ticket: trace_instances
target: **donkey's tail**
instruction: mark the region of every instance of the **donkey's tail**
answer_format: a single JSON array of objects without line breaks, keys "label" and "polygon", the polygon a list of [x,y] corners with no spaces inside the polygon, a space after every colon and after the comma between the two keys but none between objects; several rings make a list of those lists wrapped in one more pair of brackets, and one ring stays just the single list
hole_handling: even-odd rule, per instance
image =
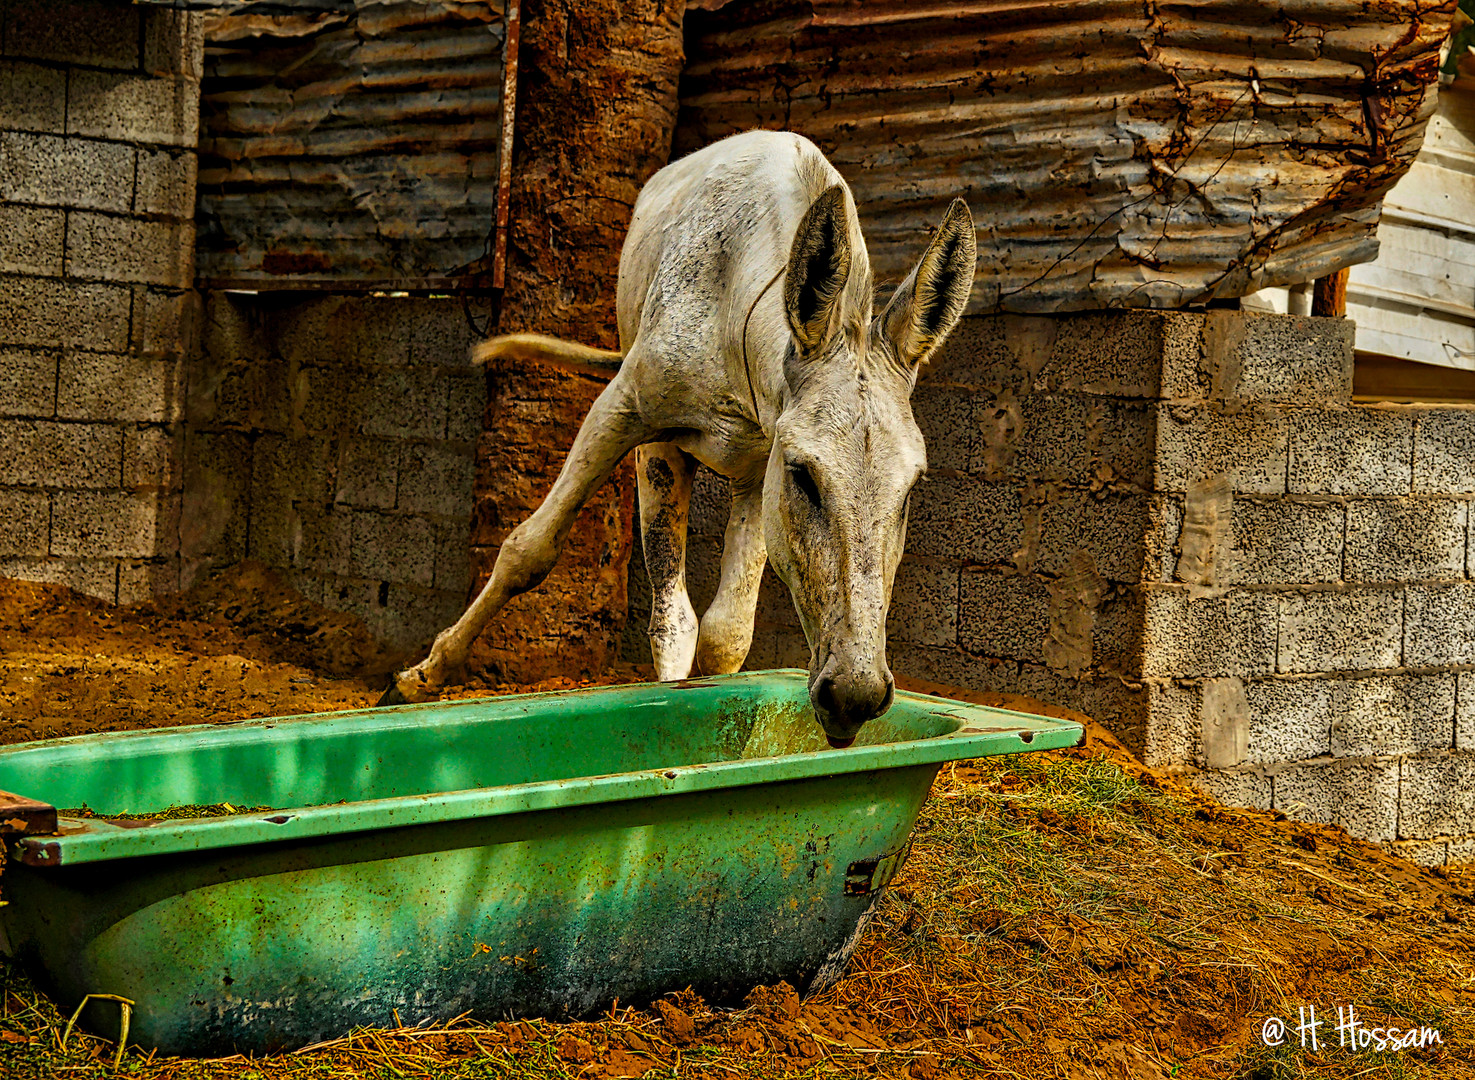
[{"label": "donkey's tail", "polygon": [[538,334],[522,333],[495,337],[474,346],[472,353],[474,362],[485,363],[500,359],[513,359],[539,361],[567,370],[609,379],[619,370],[624,357],[620,352],[599,349]]}]

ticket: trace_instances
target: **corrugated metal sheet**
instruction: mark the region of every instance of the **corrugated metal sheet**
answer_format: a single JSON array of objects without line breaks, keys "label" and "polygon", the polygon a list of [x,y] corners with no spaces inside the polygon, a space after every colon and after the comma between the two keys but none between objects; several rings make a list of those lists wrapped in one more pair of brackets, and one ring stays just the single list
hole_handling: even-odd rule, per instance
[{"label": "corrugated metal sheet", "polygon": [[469,265],[487,266],[497,198],[504,22],[504,0],[272,0],[275,7],[299,7],[294,14],[260,14],[244,3],[207,16],[199,172],[197,278],[205,286],[268,289],[323,287],[421,289],[452,288]]},{"label": "corrugated metal sheet", "polygon": [[1357,324],[1357,349],[1388,356],[1475,371],[1475,60],[1465,62],[1471,71],[1440,92],[1438,111],[1430,123],[1424,146],[1412,169],[1386,197],[1380,232],[1381,248],[1378,261],[1353,268],[1348,285],[1348,314]]},{"label": "corrugated metal sheet", "polygon": [[1412,163],[1433,105],[1439,45],[1447,34],[1455,1],[1351,0],[1079,0],[1070,3],[1039,0],[689,0],[686,21],[687,58],[676,144],[678,154],[747,127],[789,128],[809,136],[824,149],[854,188],[878,279],[900,280],[953,195],[965,195],[978,221],[980,260],[971,310],[1051,311],[1123,306],[1175,307],[1316,277],[1375,255],[1379,199]]}]

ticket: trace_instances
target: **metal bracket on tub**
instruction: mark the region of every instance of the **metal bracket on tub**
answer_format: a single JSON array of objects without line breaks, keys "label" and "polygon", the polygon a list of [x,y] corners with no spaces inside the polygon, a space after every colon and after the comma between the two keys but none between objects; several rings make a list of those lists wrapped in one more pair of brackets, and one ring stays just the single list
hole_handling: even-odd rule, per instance
[{"label": "metal bracket on tub", "polygon": [[9,792],[0,791],[0,836],[29,836],[54,834],[58,832],[58,818],[56,809],[48,804]]},{"label": "metal bracket on tub", "polygon": [[890,881],[907,857],[911,844],[909,840],[898,849],[876,858],[856,861],[848,865],[844,889],[846,895],[859,896],[869,895],[882,889]]}]

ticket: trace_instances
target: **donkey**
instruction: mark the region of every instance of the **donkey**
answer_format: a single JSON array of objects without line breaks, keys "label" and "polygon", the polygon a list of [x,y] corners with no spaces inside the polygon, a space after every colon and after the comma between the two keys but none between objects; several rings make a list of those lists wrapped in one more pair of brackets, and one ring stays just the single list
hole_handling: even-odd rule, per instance
[{"label": "donkey", "polygon": [[[817,717],[832,746],[849,746],[861,725],[889,709],[895,685],[885,657],[885,623],[913,489],[926,468],[924,444],[909,403],[919,369],[958,322],[971,291],[976,258],[974,225],[965,202],[954,199],[919,262],[874,320],[872,274],[851,191],[815,145],[792,132],[752,131],[724,139],[659,170],[638,197],[619,263],[617,301],[620,354],[526,333],[493,339],[478,348],[479,359],[516,356],[613,377],[593,404],[546,499],[501,545],[489,582],[458,621],[438,635],[426,660],[397,674],[379,705],[425,700],[464,662],[479,631],[511,598],[538,585],[552,568],[579,508],[628,452],[635,449],[642,541],[653,593],[649,633],[656,674],[662,681],[737,671],[750,651],[761,573],[769,560],[792,595],[810,650],[809,693]],[[732,501],[716,598],[698,620],[685,587],[687,507],[698,462],[731,479]]]}]

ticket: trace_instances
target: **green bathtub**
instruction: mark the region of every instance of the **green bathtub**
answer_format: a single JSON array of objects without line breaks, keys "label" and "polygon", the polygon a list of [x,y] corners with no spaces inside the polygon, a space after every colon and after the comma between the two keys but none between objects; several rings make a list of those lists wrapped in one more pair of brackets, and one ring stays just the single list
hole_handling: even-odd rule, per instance
[{"label": "green bathtub", "polygon": [[[882,889],[901,863],[912,827],[938,768],[949,760],[1071,746],[1082,736],[1080,725],[901,692],[887,715],[866,725],[853,748],[830,750],[810,711],[805,672],[794,670],[33,742],[0,750],[0,788],[57,806],[119,815],[199,803],[271,808],[224,817],[139,823],[63,817],[55,834],[10,837],[0,919],[3,947],[69,1012],[88,992],[120,995],[136,1002],[129,1041],[175,1055],[296,1049],[364,1025],[414,1024],[453,1017],[581,1016],[689,986],[714,1003],[739,999],[754,986],[785,979],[803,990],[826,985],[844,969]],[[116,1038],[118,1006],[91,1003],[83,1021]]]}]

